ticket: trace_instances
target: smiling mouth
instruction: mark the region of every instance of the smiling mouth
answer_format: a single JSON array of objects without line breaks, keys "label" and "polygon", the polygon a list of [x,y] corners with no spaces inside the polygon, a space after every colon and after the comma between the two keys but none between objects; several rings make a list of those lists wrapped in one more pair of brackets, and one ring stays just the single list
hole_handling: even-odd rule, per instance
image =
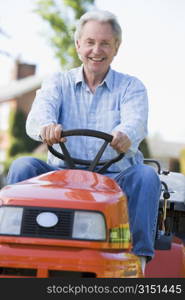
[{"label": "smiling mouth", "polygon": [[105,58],[94,58],[90,57],[88,58],[94,62],[98,62],[97,63],[104,61],[102,60],[105,60]]}]

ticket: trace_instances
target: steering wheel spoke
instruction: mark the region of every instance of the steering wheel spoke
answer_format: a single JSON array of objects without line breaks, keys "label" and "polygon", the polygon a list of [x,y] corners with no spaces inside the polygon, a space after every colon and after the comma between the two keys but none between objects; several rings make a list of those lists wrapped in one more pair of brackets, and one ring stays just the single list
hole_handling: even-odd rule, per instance
[{"label": "steering wheel spoke", "polygon": [[64,143],[63,142],[59,143],[59,144],[62,150],[63,154],[64,155],[66,159],[65,158],[67,166],[71,169],[74,169],[75,167],[75,166],[74,162],[67,149]]},{"label": "steering wheel spoke", "polygon": [[108,144],[108,141],[105,141],[98,152],[96,156],[92,162],[88,169],[90,171],[94,171],[99,161],[102,156],[102,155],[104,152]]}]

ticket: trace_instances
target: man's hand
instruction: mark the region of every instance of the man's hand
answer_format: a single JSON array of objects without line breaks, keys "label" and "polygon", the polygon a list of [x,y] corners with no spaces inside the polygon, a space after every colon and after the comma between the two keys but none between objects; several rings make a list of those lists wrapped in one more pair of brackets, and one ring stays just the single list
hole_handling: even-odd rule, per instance
[{"label": "man's hand", "polygon": [[112,131],[113,138],[112,142],[110,144],[114,149],[120,153],[124,153],[128,151],[129,147],[131,146],[131,142],[128,137],[127,135],[122,132],[118,131],[114,131],[113,133]]},{"label": "man's hand", "polygon": [[66,138],[61,138],[62,128],[63,127],[59,124],[49,124],[51,125],[44,126],[41,131],[40,135],[42,139],[42,141],[46,143],[50,146],[51,146],[56,143],[63,142],[67,141],[66,140]]}]

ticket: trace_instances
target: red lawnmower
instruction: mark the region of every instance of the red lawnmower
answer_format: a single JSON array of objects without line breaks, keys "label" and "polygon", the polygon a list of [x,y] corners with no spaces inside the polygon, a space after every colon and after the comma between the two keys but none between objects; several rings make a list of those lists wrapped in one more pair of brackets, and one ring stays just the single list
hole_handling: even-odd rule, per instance
[{"label": "red lawnmower", "polygon": [[[0,192],[0,277],[47,277],[76,278],[90,277],[99,278],[138,278],[143,277],[140,262],[136,256],[131,253],[131,239],[128,220],[127,205],[127,199],[125,194],[114,180],[101,174],[113,163],[123,158],[123,154],[119,154],[111,160],[107,161],[100,160],[105,149],[112,139],[111,135],[97,131],[80,129],[63,132],[63,136],[85,135],[105,140],[93,161],[72,158],[64,144],[60,143],[63,154],[56,152],[52,147],[48,148],[53,154],[65,160],[69,169],[54,171],[2,188]],[[163,188],[161,194],[156,241],[156,251],[155,258],[147,264],[145,277],[185,277],[185,254],[183,241],[185,237],[185,177],[179,173],[161,172],[159,162],[152,160],[145,160],[146,163],[153,163],[157,165]],[[75,165],[84,165],[88,170],[75,169]]]}]

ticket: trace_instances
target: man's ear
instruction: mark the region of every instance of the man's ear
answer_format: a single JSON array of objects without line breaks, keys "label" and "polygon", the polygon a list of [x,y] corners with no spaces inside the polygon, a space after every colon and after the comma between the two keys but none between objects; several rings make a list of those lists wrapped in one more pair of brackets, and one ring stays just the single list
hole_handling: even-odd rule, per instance
[{"label": "man's ear", "polygon": [[80,43],[79,40],[76,40],[75,46],[76,46],[77,51],[78,51],[80,47]]},{"label": "man's ear", "polygon": [[76,40],[75,43],[76,51],[78,56],[81,61],[82,61],[80,51],[80,44],[79,40]]},{"label": "man's ear", "polygon": [[115,51],[115,55],[113,56],[116,56],[118,52],[120,45],[121,44],[117,41],[116,40]]}]

